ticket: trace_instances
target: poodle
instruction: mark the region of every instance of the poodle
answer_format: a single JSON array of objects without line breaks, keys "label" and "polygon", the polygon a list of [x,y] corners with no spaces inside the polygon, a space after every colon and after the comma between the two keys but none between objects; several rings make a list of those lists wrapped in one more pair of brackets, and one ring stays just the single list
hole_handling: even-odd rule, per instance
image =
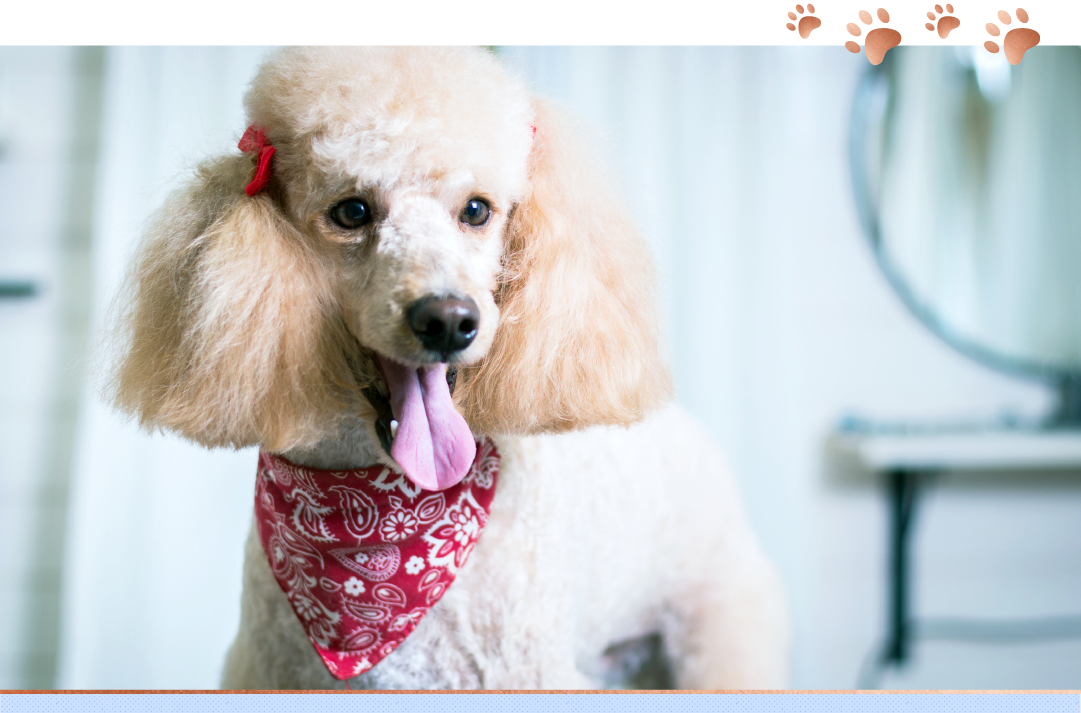
[{"label": "poodle", "polygon": [[532,93],[487,50],[460,48],[291,48],[275,52],[259,69],[244,100],[250,126],[237,152],[207,161],[153,219],[121,295],[110,393],[116,405],[150,429],[166,429],[210,448],[260,446],[255,517],[246,548],[239,632],[226,657],[222,685],[230,689],[577,689],[640,686],[712,689],[779,688],[786,678],[787,628],[780,583],[745,520],[733,477],[704,428],[669,401],[672,387],[663,347],[651,256],[585,135],[563,111]]}]

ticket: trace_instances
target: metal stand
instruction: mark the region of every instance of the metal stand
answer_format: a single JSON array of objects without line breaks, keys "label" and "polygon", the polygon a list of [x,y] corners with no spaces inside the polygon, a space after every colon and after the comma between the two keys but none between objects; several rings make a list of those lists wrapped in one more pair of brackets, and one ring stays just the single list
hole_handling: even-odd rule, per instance
[{"label": "metal stand", "polygon": [[915,502],[921,473],[906,469],[893,469],[886,472],[885,482],[889,513],[888,542],[889,567],[887,574],[887,631],[883,645],[870,653],[862,665],[856,684],[858,689],[877,689],[883,673],[890,668],[901,668],[910,658],[914,622],[911,612],[911,570],[910,545]]},{"label": "metal stand", "polygon": [[911,573],[909,553],[911,525],[919,475],[915,472],[904,470],[896,470],[887,473],[890,515],[889,543],[890,561],[888,583],[889,592],[888,629],[885,647],[882,653],[882,663],[886,665],[901,666],[908,660],[911,636],[910,595]]},{"label": "metal stand", "polygon": [[1054,427],[1065,428],[1076,428],[1081,425],[1081,379],[1070,377],[1064,377],[1059,384],[1059,403],[1050,425]]}]

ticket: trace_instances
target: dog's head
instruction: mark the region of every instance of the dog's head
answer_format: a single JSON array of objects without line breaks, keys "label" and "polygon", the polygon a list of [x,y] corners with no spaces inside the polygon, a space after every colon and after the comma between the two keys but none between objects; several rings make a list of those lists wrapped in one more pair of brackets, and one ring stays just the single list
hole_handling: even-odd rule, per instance
[{"label": "dog's head", "polygon": [[565,116],[531,95],[485,51],[350,48],[282,50],[261,68],[245,101],[249,117],[275,148],[269,181],[259,194],[245,195],[256,157],[242,152],[212,160],[160,212],[131,273],[119,331],[122,354],[112,383],[117,404],[150,427],[171,429],[208,446],[257,444],[277,452],[335,436],[342,417],[360,414],[389,450],[388,403],[415,386],[427,397],[441,378],[452,382],[454,403],[475,433],[534,433],[633,422],[668,396],[671,382],[661,352],[650,255],[589,149]]}]

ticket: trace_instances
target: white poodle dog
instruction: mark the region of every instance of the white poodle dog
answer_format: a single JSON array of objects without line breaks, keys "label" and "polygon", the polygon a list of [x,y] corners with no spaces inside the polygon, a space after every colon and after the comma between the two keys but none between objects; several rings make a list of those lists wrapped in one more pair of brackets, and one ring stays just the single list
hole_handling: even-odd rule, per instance
[{"label": "white poodle dog", "polygon": [[205,162],[190,185],[162,208],[132,269],[117,333],[120,351],[112,383],[116,404],[150,428],[171,430],[208,447],[261,446],[254,525],[246,553],[240,630],[226,660],[226,688],[569,689],[640,685],[696,689],[772,688],[784,685],[788,644],[780,584],[745,521],[733,478],[705,430],[668,401],[672,387],[661,344],[652,258],[586,141],[564,113],[534,96],[488,52],[475,49],[318,48],[280,50],[261,67],[245,100],[250,123],[237,153]]}]

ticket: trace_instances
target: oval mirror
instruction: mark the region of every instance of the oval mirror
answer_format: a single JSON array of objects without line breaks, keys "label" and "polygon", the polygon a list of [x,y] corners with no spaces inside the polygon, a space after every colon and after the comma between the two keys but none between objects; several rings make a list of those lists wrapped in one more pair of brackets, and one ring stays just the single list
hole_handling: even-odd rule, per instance
[{"label": "oval mirror", "polygon": [[939,336],[965,354],[1004,371],[1055,382],[1063,389],[1057,422],[1081,422],[1081,116],[1081,47],[1041,47],[1031,50],[1016,67],[979,47],[900,47],[862,78],[854,106],[851,153],[855,192],[862,223],[885,275],[910,309]]}]

